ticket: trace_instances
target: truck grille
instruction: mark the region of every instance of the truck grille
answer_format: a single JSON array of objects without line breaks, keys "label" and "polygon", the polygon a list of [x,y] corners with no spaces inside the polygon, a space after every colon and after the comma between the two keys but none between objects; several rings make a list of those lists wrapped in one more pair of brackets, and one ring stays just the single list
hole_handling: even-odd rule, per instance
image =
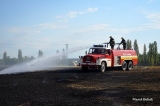
[{"label": "truck grille", "polygon": [[86,56],[83,58],[83,62],[88,63],[93,62],[93,57],[89,56]]}]

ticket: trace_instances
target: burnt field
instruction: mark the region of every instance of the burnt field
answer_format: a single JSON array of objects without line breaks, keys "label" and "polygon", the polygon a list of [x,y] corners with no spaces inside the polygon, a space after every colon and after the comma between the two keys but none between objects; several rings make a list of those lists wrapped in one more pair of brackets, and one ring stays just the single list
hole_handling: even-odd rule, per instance
[{"label": "burnt field", "polygon": [[45,106],[75,106],[97,105],[106,106],[121,106],[144,105],[148,106],[159,105],[160,103],[160,68],[156,67],[152,67],[146,68],[140,67],[130,71],[119,71],[115,70],[109,71],[102,73],[95,70],[90,70],[87,72],[83,72],[78,68],[63,70],[42,71],[29,73],[14,74],[8,75],[0,75],[0,106],[34,106],[38,105]]}]

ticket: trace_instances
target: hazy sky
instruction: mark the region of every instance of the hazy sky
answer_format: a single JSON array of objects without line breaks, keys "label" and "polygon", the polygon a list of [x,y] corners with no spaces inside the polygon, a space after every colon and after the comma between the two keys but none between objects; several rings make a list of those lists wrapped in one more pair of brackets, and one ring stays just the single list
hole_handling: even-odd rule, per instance
[{"label": "hazy sky", "polygon": [[[84,46],[89,45],[98,44],[109,41],[109,36],[113,36],[116,42],[120,42],[122,37],[132,40],[132,42],[137,39],[139,46],[141,54],[143,50],[143,45],[146,44],[148,51],[148,44],[157,41],[158,45],[158,51],[160,52],[160,14],[160,0],[0,0],[0,58],[2,58],[4,52],[6,51],[8,56],[12,58],[18,56],[18,49],[22,49],[23,56],[31,56],[38,57],[38,51],[41,50],[43,51],[45,56],[55,54],[56,50],[62,51],[63,48],[65,48],[65,44],[69,44],[69,48]],[[76,52],[69,55],[69,57],[77,57],[80,55],[84,55],[85,50],[81,50],[83,51]]]}]

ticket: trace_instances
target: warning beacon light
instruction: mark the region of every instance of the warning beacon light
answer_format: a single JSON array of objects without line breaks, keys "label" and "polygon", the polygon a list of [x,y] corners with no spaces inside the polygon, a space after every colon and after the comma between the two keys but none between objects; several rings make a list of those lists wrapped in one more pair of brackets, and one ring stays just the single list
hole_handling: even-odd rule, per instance
[{"label": "warning beacon light", "polygon": [[93,45],[93,47],[106,47],[103,45]]}]

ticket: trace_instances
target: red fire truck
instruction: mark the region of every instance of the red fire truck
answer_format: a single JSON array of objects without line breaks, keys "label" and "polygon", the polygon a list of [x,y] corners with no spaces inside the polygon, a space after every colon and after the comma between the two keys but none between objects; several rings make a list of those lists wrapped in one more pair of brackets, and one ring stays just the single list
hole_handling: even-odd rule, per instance
[{"label": "red fire truck", "polygon": [[137,65],[138,61],[138,58],[135,50],[124,50],[120,49],[119,45],[118,48],[114,50],[113,50],[109,48],[108,49],[108,44],[106,45],[107,44],[103,44],[101,45],[93,45],[93,47],[91,47],[86,55],[81,57],[81,66],[83,71],[87,71],[90,68],[95,68],[101,71],[102,72],[106,71],[108,67],[118,67],[116,68],[120,69],[124,71],[126,70],[130,70],[134,67],[133,66]]}]

